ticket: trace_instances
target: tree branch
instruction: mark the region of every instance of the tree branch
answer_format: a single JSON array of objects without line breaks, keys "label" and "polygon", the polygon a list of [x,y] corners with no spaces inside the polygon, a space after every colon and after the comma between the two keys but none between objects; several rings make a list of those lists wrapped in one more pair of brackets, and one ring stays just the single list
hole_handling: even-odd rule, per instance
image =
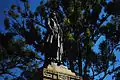
[{"label": "tree branch", "polygon": [[120,70],[120,66],[111,71],[106,72],[106,74],[99,80],[104,80],[105,77],[109,74],[111,74],[119,70]]},{"label": "tree branch", "polygon": [[100,27],[107,19],[110,15],[109,13],[108,15],[105,15],[107,16],[102,19],[100,24],[96,26]]},{"label": "tree branch", "polygon": [[47,27],[45,26],[39,22],[35,20],[34,21],[35,23],[45,28]]}]

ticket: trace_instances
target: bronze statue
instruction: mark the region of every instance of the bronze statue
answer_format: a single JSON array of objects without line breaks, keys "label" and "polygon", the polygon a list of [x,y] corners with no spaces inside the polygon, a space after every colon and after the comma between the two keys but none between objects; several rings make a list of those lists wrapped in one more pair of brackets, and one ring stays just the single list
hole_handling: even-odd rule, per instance
[{"label": "bronze statue", "polygon": [[63,38],[63,33],[61,28],[58,22],[55,11],[53,14],[52,12],[47,20],[48,30],[48,35],[46,41],[50,44],[49,47],[49,54],[48,58],[52,60],[54,62],[55,60],[58,64],[58,61],[60,64],[62,60],[63,48],[63,40],[62,36]]}]

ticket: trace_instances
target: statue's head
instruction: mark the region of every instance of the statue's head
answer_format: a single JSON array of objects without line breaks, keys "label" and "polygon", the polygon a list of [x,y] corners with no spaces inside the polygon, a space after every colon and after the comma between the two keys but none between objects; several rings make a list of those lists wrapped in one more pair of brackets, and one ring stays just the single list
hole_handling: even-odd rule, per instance
[{"label": "statue's head", "polygon": [[56,18],[56,13],[55,12],[51,12],[49,16],[51,18]]}]

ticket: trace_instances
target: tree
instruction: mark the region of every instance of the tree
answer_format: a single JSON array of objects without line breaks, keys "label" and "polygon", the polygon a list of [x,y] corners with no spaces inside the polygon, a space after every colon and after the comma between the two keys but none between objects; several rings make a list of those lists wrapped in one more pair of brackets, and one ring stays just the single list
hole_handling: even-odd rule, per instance
[{"label": "tree", "polygon": [[[11,32],[13,34],[19,35],[23,37],[25,44],[31,45],[35,48],[36,54],[40,52],[45,55],[44,66],[42,67],[46,67],[49,63],[48,59],[51,55],[54,56],[50,51],[50,46],[53,46],[53,48],[57,48],[53,44],[49,43],[46,41],[50,34],[51,30],[48,25],[48,20],[51,16],[52,18],[54,17],[50,15],[55,12],[58,21],[56,21],[60,26],[63,33],[63,51],[64,51],[62,56],[63,64],[65,63],[63,62],[68,62],[70,67],[69,68],[74,72],[75,72],[81,76],[83,76],[84,80],[93,79],[97,76],[102,73],[104,73],[104,76],[100,77],[100,80],[104,79],[109,73],[109,75],[120,69],[119,67],[111,69],[109,69],[110,66],[114,66],[114,64],[116,61],[116,57],[114,53],[115,49],[119,50],[119,45],[120,36],[118,33],[120,32],[118,19],[119,19],[119,11],[112,8],[112,6],[115,6],[116,2],[114,2],[106,3],[105,0],[53,0],[49,0],[45,3],[44,1],[41,1],[39,6],[36,8],[35,12],[31,12],[29,4],[27,0],[20,0],[22,1],[24,5],[24,9],[21,8],[17,5],[13,4],[9,10],[5,12],[5,16],[6,16],[4,21],[5,25],[5,28]],[[92,48],[97,41],[102,35],[106,37],[106,40],[101,43],[99,47],[100,48],[100,52],[98,54],[93,51]],[[25,58],[27,57],[32,60],[36,59],[40,59],[41,61],[41,58],[35,56],[34,52],[33,51],[32,55],[25,55],[20,58]],[[20,50],[16,51],[12,49],[13,50],[12,54],[8,53],[9,55],[13,55],[18,57],[19,56],[15,54],[18,53],[20,57],[24,53],[22,52],[18,52],[22,50]],[[109,22],[105,25],[103,24],[111,14],[113,17],[110,22]],[[105,8],[104,10],[105,16],[101,16],[102,18],[99,17],[103,8]],[[53,23],[49,25],[53,26]],[[91,69],[92,73],[91,75],[90,71]],[[57,49],[52,49],[53,51]],[[84,66],[81,64],[84,63]],[[46,31],[42,30],[45,29]],[[6,46],[5,49],[7,49]]]}]

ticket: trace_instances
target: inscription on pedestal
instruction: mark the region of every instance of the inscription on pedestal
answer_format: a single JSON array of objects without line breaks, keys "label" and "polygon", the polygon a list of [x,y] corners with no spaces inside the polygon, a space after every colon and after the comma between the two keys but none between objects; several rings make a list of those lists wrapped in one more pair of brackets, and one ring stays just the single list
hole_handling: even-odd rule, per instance
[{"label": "inscription on pedestal", "polygon": [[45,68],[44,67],[43,74],[43,80],[82,80],[82,77],[69,75],[67,74],[62,73],[50,70],[49,70]]}]

